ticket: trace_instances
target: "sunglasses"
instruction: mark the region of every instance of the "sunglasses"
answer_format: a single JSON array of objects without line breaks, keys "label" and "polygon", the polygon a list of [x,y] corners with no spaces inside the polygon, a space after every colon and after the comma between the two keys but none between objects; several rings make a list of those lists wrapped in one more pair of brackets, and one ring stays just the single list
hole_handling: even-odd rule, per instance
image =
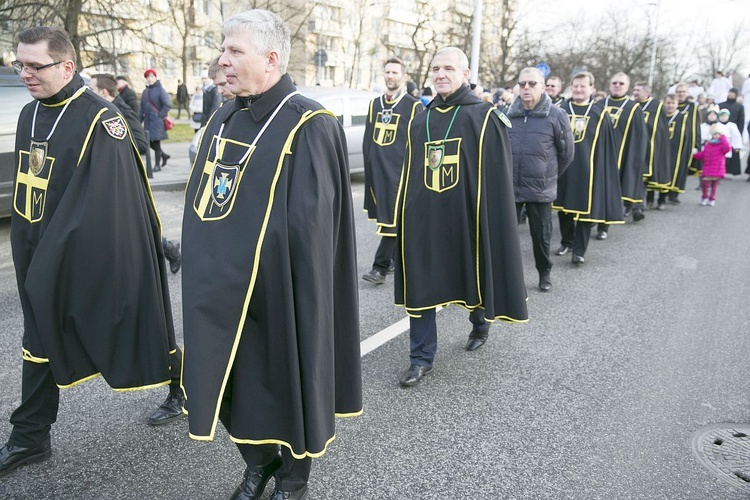
[{"label": "sunglasses", "polygon": [[534,81],[519,81],[518,84],[520,88],[524,88],[528,85],[531,88],[535,88],[538,82]]}]

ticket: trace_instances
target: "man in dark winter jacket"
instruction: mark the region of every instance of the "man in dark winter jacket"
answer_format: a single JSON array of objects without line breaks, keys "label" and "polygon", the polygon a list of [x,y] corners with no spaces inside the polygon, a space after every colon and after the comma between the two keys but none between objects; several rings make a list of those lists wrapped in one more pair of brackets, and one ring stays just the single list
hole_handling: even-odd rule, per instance
[{"label": "man in dark winter jacket", "polygon": [[513,126],[508,129],[513,157],[513,180],[517,214],[525,207],[532,239],[535,262],[539,275],[539,289],[544,292],[549,291],[551,287],[550,273],[552,265],[550,257],[550,243],[552,232],[551,203],[555,200],[557,192],[557,179],[573,160],[574,148],[572,131],[567,114],[552,104],[552,100],[545,91],[544,76],[537,68],[529,67],[521,71],[518,82],[520,90],[519,98],[515,99],[508,110],[508,116]]}]

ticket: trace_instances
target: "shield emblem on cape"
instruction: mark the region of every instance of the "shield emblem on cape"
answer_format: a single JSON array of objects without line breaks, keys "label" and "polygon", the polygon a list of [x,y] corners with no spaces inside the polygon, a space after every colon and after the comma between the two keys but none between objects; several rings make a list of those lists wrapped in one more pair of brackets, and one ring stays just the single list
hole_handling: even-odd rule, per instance
[{"label": "shield emblem on cape", "polygon": [[236,191],[237,181],[240,170],[239,165],[234,165],[228,166],[217,162],[214,167],[213,173],[210,180],[211,186],[211,197],[215,205],[222,207],[226,205],[232,198]]},{"label": "shield emblem on cape", "polygon": [[29,156],[29,170],[36,176],[38,176],[44,167],[47,155],[47,142],[40,142],[32,141],[31,144]]},{"label": "shield emblem on cape", "polygon": [[391,122],[392,114],[392,109],[383,109],[381,113],[383,123],[388,124]]},{"label": "shield emblem on cape", "polygon": [[435,170],[439,168],[442,164],[445,156],[445,147],[443,143],[439,145],[430,145],[428,148],[428,165],[431,170]]}]

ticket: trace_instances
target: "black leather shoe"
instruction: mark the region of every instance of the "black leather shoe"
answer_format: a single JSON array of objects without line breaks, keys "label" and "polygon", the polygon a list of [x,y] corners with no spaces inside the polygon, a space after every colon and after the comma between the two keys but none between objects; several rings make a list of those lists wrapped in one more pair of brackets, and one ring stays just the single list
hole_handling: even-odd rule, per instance
[{"label": "black leather shoe", "polygon": [[578,265],[584,264],[585,260],[583,256],[577,255],[574,254],[572,257],[572,263]]},{"label": "black leather shoe", "polygon": [[170,270],[173,274],[178,272],[181,266],[181,260],[180,243],[175,241],[167,240],[167,244],[164,246],[164,250],[165,256],[169,262],[170,266]]},{"label": "black leather shoe", "polygon": [[269,480],[279,468],[282,464],[281,454],[277,454],[272,461],[263,466],[254,466],[246,468],[242,484],[236,489],[230,500],[256,500],[260,499]]},{"label": "black leather shoe", "polygon": [[304,487],[298,490],[289,492],[277,489],[271,498],[271,500],[301,500],[307,497],[308,488],[306,484]]},{"label": "black leather shoe", "polygon": [[152,172],[159,172],[161,171],[161,167],[157,165],[156,165],[152,168]]},{"label": "black leather shoe", "polygon": [[606,239],[608,235],[607,231],[605,231],[599,230],[596,236],[597,241],[598,240],[604,240]]},{"label": "black leather shoe", "polygon": [[386,280],[385,274],[380,271],[376,269],[372,269],[372,270],[362,276],[363,280],[370,282],[374,284],[384,284]]},{"label": "black leather shoe", "polygon": [[554,253],[559,256],[563,256],[570,252],[572,248],[565,245],[561,245],[559,249]]},{"label": "black leather shoe", "polygon": [[488,338],[489,328],[485,331],[481,331],[473,330],[469,335],[465,348],[468,351],[474,351],[484,345]]},{"label": "black leather shoe", "polygon": [[641,209],[639,209],[633,211],[633,221],[636,222],[643,220],[645,217],[645,215]]},{"label": "black leather shoe", "polygon": [[630,216],[633,212],[632,207],[625,207],[624,210],[624,217],[626,218]]},{"label": "black leather shoe", "polygon": [[162,153],[162,162],[161,167],[166,166],[168,159],[172,156],[165,153]]},{"label": "black leather shoe", "polygon": [[185,400],[183,394],[174,394],[170,393],[166,400],[152,413],[148,419],[148,424],[153,426],[165,424],[179,419],[184,417],[185,415],[182,410],[184,405]]},{"label": "black leather shoe", "polygon": [[47,459],[51,456],[51,447],[49,438],[37,446],[30,448],[25,448],[6,444],[0,451],[0,477],[7,475],[17,468],[23,465],[41,462]]},{"label": "black leather shoe", "polygon": [[390,275],[394,274],[395,270],[395,261],[391,260],[391,262],[387,271],[386,274]]},{"label": "black leather shoe", "polygon": [[432,366],[427,367],[418,365],[412,364],[402,375],[399,380],[399,385],[406,387],[410,387],[418,384],[421,380],[423,378],[433,370]]},{"label": "black leather shoe", "polygon": [[539,287],[540,291],[545,292],[550,291],[552,284],[550,274],[549,272],[540,274],[539,283]]}]

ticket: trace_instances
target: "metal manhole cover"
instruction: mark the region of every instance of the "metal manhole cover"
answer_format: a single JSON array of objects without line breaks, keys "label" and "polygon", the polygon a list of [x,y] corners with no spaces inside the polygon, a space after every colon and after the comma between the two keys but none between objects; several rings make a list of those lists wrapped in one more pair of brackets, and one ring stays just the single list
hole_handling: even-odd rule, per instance
[{"label": "metal manhole cover", "polygon": [[726,482],[745,491],[750,491],[750,424],[740,424],[725,423],[710,425],[696,431],[692,440],[692,447],[693,453],[698,460],[712,472]]}]

